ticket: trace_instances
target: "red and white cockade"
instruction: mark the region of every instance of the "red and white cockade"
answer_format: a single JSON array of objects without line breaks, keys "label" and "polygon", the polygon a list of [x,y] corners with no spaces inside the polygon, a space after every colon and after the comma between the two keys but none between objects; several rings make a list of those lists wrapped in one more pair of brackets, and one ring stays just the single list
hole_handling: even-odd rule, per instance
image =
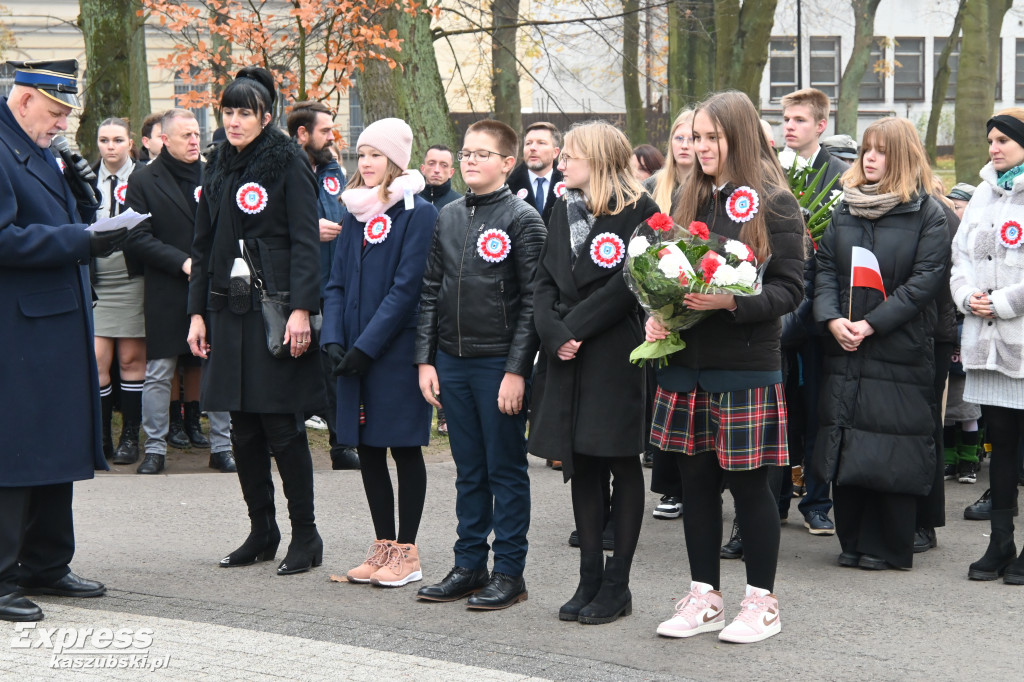
[{"label": "red and white cockade", "polygon": [[488,229],[479,238],[477,243],[479,255],[487,262],[496,263],[503,261],[509,254],[511,250],[511,241],[509,235],[504,231],[497,229]]},{"label": "red and white cockade", "polygon": [[747,186],[741,186],[733,191],[726,202],[726,211],[729,218],[736,222],[745,222],[750,220],[757,213],[759,206],[759,198],[755,190]]},{"label": "red and white cockade", "polygon": [[268,202],[268,193],[266,189],[258,183],[251,182],[243,185],[239,188],[236,194],[236,202],[239,208],[244,212],[251,215],[261,212],[266,206]]},{"label": "red and white cockade", "polygon": [[601,267],[608,268],[612,268],[621,262],[625,254],[625,243],[618,235],[608,232],[599,234],[595,237],[591,245],[590,251],[591,257],[595,264]]},{"label": "red and white cockade", "polygon": [[999,239],[1003,246],[1010,249],[1016,249],[1020,247],[1022,238],[1022,228],[1019,222],[1011,220],[1004,223],[999,230]]},{"label": "red and white cockade", "polygon": [[388,236],[392,226],[391,218],[386,214],[381,213],[372,217],[365,223],[364,232],[364,239],[369,244],[381,244]]},{"label": "red and white cockade", "polygon": [[114,193],[114,197],[118,203],[123,205],[126,201],[127,183],[122,183],[116,187]]},{"label": "red and white cockade", "polygon": [[517,197],[521,199],[526,199],[528,195],[528,190],[525,188],[521,188],[516,194]]},{"label": "red and white cockade", "polygon": [[323,187],[330,195],[338,195],[341,190],[340,180],[336,177],[332,176],[326,176],[323,181]]},{"label": "red and white cockade", "polygon": [[555,184],[553,190],[556,198],[561,198],[565,194],[567,187],[565,181],[560,181]]},{"label": "red and white cockade", "polygon": [[194,195],[194,201],[198,204],[201,196],[202,187],[200,186],[196,186],[194,190],[193,197]]}]

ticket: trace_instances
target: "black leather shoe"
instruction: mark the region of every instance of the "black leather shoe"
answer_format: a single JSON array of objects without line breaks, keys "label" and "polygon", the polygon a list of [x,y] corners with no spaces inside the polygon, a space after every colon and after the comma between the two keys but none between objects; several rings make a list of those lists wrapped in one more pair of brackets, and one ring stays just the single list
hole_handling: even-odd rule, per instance
[{"label": "black leather shoe", "polygon": [[528,596],[524,578],[520,576],[514,576],[498,572],[493,572],[489,582],[478,592],[470,597],[467,602],[467,609],[484,610],[497,610],[506,608],[526,600]]},{"label": "black leather shoe", "polygon": [[919,528],[915,533],[913,549],[914,553],[920,553],[928,551],[933,548],[937,547],[937,540],[934,528]]},{"label": "black leather shoe", "polygon": [[867,570],[910,570],[907,568],[903,568],[889,563],[879,557],[871,555],[865,554],[861,556],[858,564],[860,568]]},{"label": "black leather shoe", "polygon": [[964,518],[968,520],[990,520],[992,507],[991,496],[991,489],[987,489],[978,500],[965,508],[964,513]]},{"label": "black leather shoe", "polygon": [[112,463],[118,465],[131,465],[136,463],[139,458],[139,447],[137,434],[134,438],[127,435],[122,435],[117,448],[114,453]]},{"label": "black leather shoe", "polygon": [[338,452],[332,450],[331,454],[332,466],[332,470],[359,470],[360,466],[358,454],[356,448],[349,446],[341,448]]},{"label": "black leather shoe", "polygon": [[236,464],[231,449],[214,453],[211,453],[209,463],[210,468],[219,470],[221,472],[228,473],[237,471]]},{"label": "black leather shoe", "polygon": [[417,593],[417,597],[422,600],[441,602],[456,601],[476,592],[488,584],[489,578],[488,571],[484,568],[474,570],[456,566],[447,575],[441,582],[421,588]]},{"label": "black leather shoe", "polygon": [[106,590],[105,586],[99,582],[83,578],[69,571],[64,577],[50,584],[41,586],[25,585],[20,586],[27,595],[51,595],[65,597],[85,598],[102,596]]},{"label": "black leather shoe", "polygon": [[23,596],[22,592],[16,592],[0,596],[0,620],[19,622],[32,622],[41,620],[43,617],[43,613],[39,606],[34,603]]},{"label": "black leather shoe", "polygon": [[165,465],[165,456],[153,453],[147,453],[143,461],[137,469],[137,474],[157,474],[163,472]]},{"label": "black leather shoe", "polygon": [[852,552],[846,552],[844,551],[838,556],[838,566],[855,568],[859,566],[860,560],[862,555],[860,553]]},{"label": "black leather shoe", "polygon": [[[602,535],[602,549],[607,550],[614,550],[614,528],[610,522],[605,528]],[[580,546],[579,541],[578,530],[574,530],[570,532],[569,541],[569,545],[577,548]]]},{"label": "black leather shoe", "polygon": [[720,557],[726,559],[735,559],[743,557],[743,547],[742,538],[736,521],[734,521],[731,537],[727,543],[720,548]]}]

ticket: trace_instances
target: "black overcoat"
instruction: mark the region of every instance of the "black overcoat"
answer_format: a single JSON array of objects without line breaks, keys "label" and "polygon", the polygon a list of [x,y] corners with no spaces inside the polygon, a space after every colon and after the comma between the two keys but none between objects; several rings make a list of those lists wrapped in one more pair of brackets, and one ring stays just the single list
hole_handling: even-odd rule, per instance
[{"label": "black overcoat", "polygon": [[[598,216],[574,264],[570,264],[570,234],[565,199],[556,201],[536,274],[534,319],[546,357],[546,379],[542,394],[534,398],[528,451],[543,458],[563,461],[563,473],[567,479],[572,475],[571,457],[573,453],[602,457],[636,456],[644,450],[646,439],[646,394],[644,369],[629,362],[629,353],[643,342],[642,313],[622,274],[626,247],[635,228],[659,209],[651,197],[645,193],[637,202],[616,215]],[[622,240],[622,257],[611,267],[600,266],[591,255],[591,246],[596,238],[609,232]],[[564,362],[557,357],[557,349],[568,340],[583,341],[575,359]]]},{"label": "black overcoat", "polygon": [[926,495],[932,486],[935,463],[934,436],[934,379],[933,338],[937,317],[937,298],[943,286],[948,288],[949,239],[944,212],[935,198],[922,194],[873,221],[851,215],[845,201],[840,203],[818,246],[814,306],[815,319],[820,323],[849,316],[852,247],[863,247],[877,257],[887,297],[877,290],[861,287],[852,290],[852,321],[866,320],[875,331],[853,352],[844,352],[830,332],[823,335],[824,377],[820,395],[820,421],[812,465],[822,480],[889,493]]},{"label": "black overcoat", "polygon": [[[221,263],[216,233],[221,229],[230,229],[234,219],[263,281],[277,290],[290,292],[292,308],[316,312],[320,307],[320,260],[316,181],[307,158],[297,144],[271,125],[250,145],[257,145],[235,183],[228,183],[230,160],[234,152],[225,141],[209,157],[196,219],[188,314],[204,314],[211,351],[203,373],[201,399],[204,410],[289,414],[319,410],[324,402],[324,385],[318,349],[314,344],[301,357],[277,359],[268,352],[263,317],[257,305],[246,314],[234,314],[228,309],[226,291],[217,291],[217,272],[211,272],[211,264]],[[256,183],[266,191],[265,200],[249,206],[249,212],[242,210],[236,197],[241,186]]]},{"label": "black overcoat", "polygon": [[187,337],[189,322],[187,314],[188,277],[181,268],[190,256],[198,193],[186,197],[164,162],[165,157],[161,155],[147,165],[138,167],[129,178],[126,201],[129,207],[140,213],[151,213],[152,217],[143,222],[131,231],[124,251],[130,262],[140,262],[145,272],[144,309],[146,325],[146,345],[147,359],[171,358],[189,352]]}]

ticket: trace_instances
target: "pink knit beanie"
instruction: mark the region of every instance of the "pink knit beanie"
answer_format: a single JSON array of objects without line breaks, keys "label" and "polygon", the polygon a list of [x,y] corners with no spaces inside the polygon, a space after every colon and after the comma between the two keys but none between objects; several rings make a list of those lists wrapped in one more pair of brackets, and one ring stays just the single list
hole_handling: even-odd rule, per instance
[{"label": "pink knit beanie", "polygon": [[385,118],[376,121],[365,128],[359,136],[356,147],[357,152],[362,145],[368,145],[377,149],[404,171],[408,169],[411,156],[412,142],[412,130],[406,122],[397,118]]}]

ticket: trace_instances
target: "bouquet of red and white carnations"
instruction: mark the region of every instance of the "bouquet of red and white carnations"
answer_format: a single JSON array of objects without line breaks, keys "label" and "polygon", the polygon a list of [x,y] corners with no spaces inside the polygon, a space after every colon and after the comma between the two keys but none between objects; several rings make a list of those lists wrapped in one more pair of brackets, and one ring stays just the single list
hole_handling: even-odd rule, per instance
[{"label": "bouquet of red and white carnations", "polygon": [[684,295],[691,293],[749,296],[759,294],[765,262],[759,265],[751,248],[739,241],[711,233],[706,223],[694,221],[685,229],[675,223],[668,214],[658,213],[639,225],[633,234],[627,248],[627,257],[623,272],[628,286],[648,314],[671,331],[667,338],[654,342],[645,342],[631,352],[630,361],[637,364],[656,359],[659,366],[668,364],[665,357],[686,347],[678,332],[692,327],[716,311],[693,310],[683,303]]}]

